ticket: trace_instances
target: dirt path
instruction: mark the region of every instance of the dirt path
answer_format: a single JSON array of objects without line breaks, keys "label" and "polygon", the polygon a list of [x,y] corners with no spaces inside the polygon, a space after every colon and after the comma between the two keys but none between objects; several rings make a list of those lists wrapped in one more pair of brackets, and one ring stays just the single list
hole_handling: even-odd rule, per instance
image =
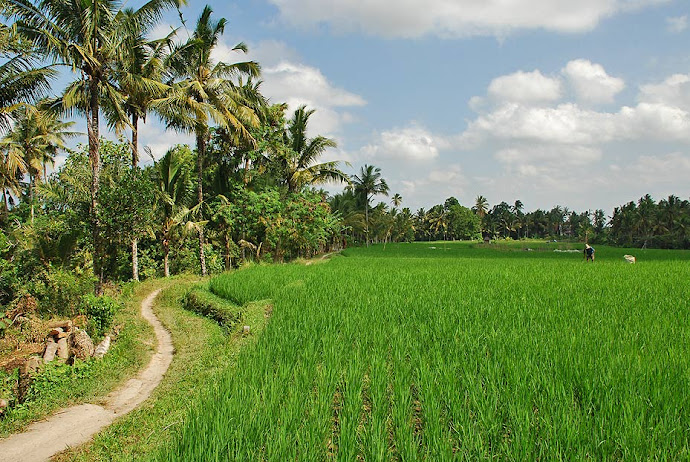
[{"label": "dirt path", "polygon": [[153,301],[161,289],[152,292],[141,304],[141,315],[153,326],[158,343],[157,349],[146,368],[135,378],[131,379],[121,388],[108,395],[104,406],[86,404],[65,409],[47,419],[31,425],[26,432],[13,435],[0,441],[0,462],[17,462],[46,461],[52,456],[68,448],[80,445],[88,441],[97,433],[117,418],[131,411],[147,399],[162,379],[172,361],[173,349],[171,336],[155,316],[151,307]]}]

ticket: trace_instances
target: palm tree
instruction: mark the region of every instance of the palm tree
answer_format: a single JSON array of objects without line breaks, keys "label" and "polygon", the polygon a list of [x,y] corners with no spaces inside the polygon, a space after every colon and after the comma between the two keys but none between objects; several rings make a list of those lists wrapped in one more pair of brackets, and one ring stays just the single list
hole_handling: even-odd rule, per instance
[{"label": "palm tree", "polygon": [[483,235],[484,225],[484,219],[487,214],[489,210],[489,204],[487,199],[484,196],[480,195],[475,198],[475,206],[471,209],[480,217],[480,231]]},{"label": "palm tree", "polygon": [[2,214],[7,215],[12,195],[19,196],[20,192],[20,179],[27,170],[27,166],[21,152],[4,148],[0,149],[0,189],[2,190],[4,209]]},{"label": "palm tree", "polygon": [[130,14],[126,14],[119,0],[89,0],[81,1],[41,0],[34,2],[27,0],[12,0],[10,9],[18,18],[16,23],[18,30],[30,40],[39,49],[43,50],[47,58],[68,66],[80,73],[80,78],[69,85],[56,105],[67,112],[77,110],[86,116],[90,166],[91,170],[90,205],[94,271],[96,277],[95,290],[96,294],[102,293],[103,274],[98,215],[98,195],[101,165],[99,150],[99,119],[102,102],[107,99],[112,107],[123,119],[126,115],[122,106],[123,97],[113,80],[114,71],[117,63],[128,55],[127,39],[132,35],[131,31],[146,33],[161,17],[164,9],[171,7],[179,8],[186,0],[151,0]]},{"label": "palm tree", "polygon": [[164,276],[168,278],[170,274],[169,267],[169,257],[170,247],[175,229],[184,223],[189,211],[187,205],[192,189],[192,183],[187,166],[191,152],[178,146],[168,150],[166,154],[156,165],[158,176],[158,189],[161,207],[161,225],[160,234],[164,260]]},{"label": "palm tree", "polygon": [[402,202],[403,198],[402,197],[399,193],[397,193],[392,197],[391,202],[394,207],[399,207]]},{"label": "palm tree", "polygon": [[512,211],[514,215],[515,220],[512,226],[517,232],[517,238],[520,239],[520,230],[523,226],[523,221],[524,215],[522,211],[524,207],[523,203],[519,200],[516,200],[513,207],[512,206]]},{"label": "palm tree", "polygon": [[75,122],[62,122],[53,112],[47,112],[31,106],[24,106],[15,117],[15,124],[12,130],[0,140],[0,149],[6,150],[10,158],[21,156],[23,160],[21,169],[29,174],[29,195],[31,204],[31,219],[33,223],[35,190],[37,181],[43,172],[43,182],[46,178],[46,163],[54,163],[54,158],[58,151],[65,148],[65,138],[74,137],[79,134],[68,130],[73,126]]},{"label": "palm tree", "polygon": [[[14,118],[16,110],[22,108],[24,104],[34,102],[46,93],[50,88],[49,80],[58,74],[53,66],[37,66],[37,53],[33,50],[28,49],[15,29],[0,23],[0,58],[3,62],[0,66],[0,130],[8,130]],[[7,15],[13,14],[7,2],[0,2],[0,14]]]},{"label": "palm tree", "polygon": [[[172,87],[169,95],[153,102],[152,106],[166,121],[170,127],[195,134],[197,155],[197,196],[198,204],[203,204],[203,172],[206,146],[209,135],[209,127],[213,121],[224,129],[235,134],[236,138],[254,141],[247,128],[258,124],[258,118],[250,108],[243,89],[231,80],[245,75],[252,77],[259,76],[259,65],[254,62],[244,62],[228,64],[222,62],[214,63],[211,56],[225,28],[226,20],[222,18],[215,22],[211,20],[212,9],[207,5],[198,20],[194,32],[187,42],[174,50],[168,60],[170,83]],[[206,266],[203,246],[205,242],[203,228],[199,228],[199,237],[201,273],[206,275]],[[232,50],[247,52],[246,44],[240,43]]]},{"label": "palm tree", "polygon": [[283,143],[288,150],[280,156],[283,164],[285,180],[289,192],[296,192],[308,185],[316,185],[331,181],[349,182],[349,177],[338,168],[339,162],[333,161],[318,164],[314,163],[329,146],[334,148],[338,145],[334,140],[321,136],[313,138],[307,138],[308,121],[315,110],[306,110],[306,106],[301,106],[296,110],[285,131]]},{"label": "palm tree", "polygon": [[363,200],[365,208],[366,240],[368,247],[369,243],[369,204],[372,197],[378,194],[388,195],[389,188],[385,180],[381,176],[380,168],[370,165],[365,165],[360,169],[360,174],[353,177],[353,183],[355,187],[355,192],[361,196]]},{"label": "palm tree", "polygon": [[[139,120],[145,122],[154,100],[164,96],[169,87],[160,81],[163,76],[164,66],[164,60],[172,46],[172,38],[177,30],[171,32],[167,37],[161,39],[148,41],[141,30],[129,30],[125,43],[130,52],[116,63],[115,72],[115,80],[124,99],[122,106],[124,114],[118,111],[117,105],[104,104],[104,111],[110,125],[114,127],[118,132],[128,127],[131,129],[131,136],[132,168],[137,168],[139,158],[138,145]],[[138,240],[135,236],[131,241],[132,263],[132,277],[134,281],[139,281],[138,258]],[[129,8],[122,13],[126,16],[131,16],[136,13]]]}]

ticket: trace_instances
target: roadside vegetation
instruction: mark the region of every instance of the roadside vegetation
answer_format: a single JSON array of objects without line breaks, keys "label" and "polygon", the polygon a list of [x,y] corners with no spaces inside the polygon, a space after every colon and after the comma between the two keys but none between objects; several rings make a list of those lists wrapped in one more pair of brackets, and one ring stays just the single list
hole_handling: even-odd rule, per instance
[{"label": "roadside vegetation", "polygon": [[[208,387],[233,371],[245,367],[239,360],[239,352],[245,348],[251,348],[260,337],[271,313],[271,306],[266,302],[256,302],[241,306],[234,305],[234,312],[241,314],[242,323],[232,329],[183,308],[185,297],[192,291],[205,291],[204,284],[198,282],[198,277],[175,278],[174,283],[163,290],[154,302],[153,311],[171,333],[175,350],[175,357],[163,380],[146,403],[117,421],[95,437],[93,442],[66,452],[56,457],[56,461],[137,460],[149,460],[163,447],[172,445],[180,427],[186,424],[190,409],[207,400]],[[248,334],[243,333],[243,325],[251,326]],[[226,307],[231,306],[229,302],[223,301]]]},{"label": "roadside vegetation", "polygon": [[[121,297],[122,305],[114,314],[112,324],[114,341],[112,350],[101,360],[78,361],[72,366],[58,362],[45,365],[34,378],[25,403],[15,403],[16,386],[18,379],[18,368],[13,368],[8,372],[0,371],[0,383],[5,398],[10,400],[8,411],[0,421],[0,438],[21,430],[31,422],[40,419],[65,406],[84,403],[96,403],[119,385],[125,382],[147,364],[155,347],[155,339],[152,328],[140,315],[141,301],[152,291],[169,283],[161,280],[145,283],[135,288],[127,287]],[[12,341],[12,337],[5,336],[0,342],[3,346]]]}]

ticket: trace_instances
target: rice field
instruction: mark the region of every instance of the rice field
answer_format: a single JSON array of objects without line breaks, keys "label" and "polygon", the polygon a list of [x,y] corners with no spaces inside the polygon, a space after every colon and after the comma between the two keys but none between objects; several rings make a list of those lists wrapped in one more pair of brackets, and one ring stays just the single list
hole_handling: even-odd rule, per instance
[{"label": "rice field", "polygon": [[[173,446],[160,450],[159,460],[375,461],[514,460],[690,460],[690,338],[689,334],[690,253],[597,248],[595,264],[585,264],[581,253],[553,252],[557,244],[534,243],[484,247],[463,243],[414,243],[351,249],[323,264],[256,266],[219,276],[210,282],[211,291],[240,305],[259,299],[271,299],[274,306],[271,320],[254,347],[242,352],[238,367],[212,385],[181,428]],[[621,258],[624,253],[635,253],[639,263],[630,266]]]}]

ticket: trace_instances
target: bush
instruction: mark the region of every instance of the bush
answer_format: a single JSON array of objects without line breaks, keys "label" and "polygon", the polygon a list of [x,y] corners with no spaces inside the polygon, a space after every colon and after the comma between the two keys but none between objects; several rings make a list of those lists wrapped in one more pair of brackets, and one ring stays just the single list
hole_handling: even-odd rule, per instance
[{"label": "bush", "polygon": [[27,285],[27,290],[39,300],[39,311],[44,314],[60,316],[74,317],[81,309],[83,295],[93,290],[93,279],[90,274],[50,267],[45,269]]},{"label": "bush", "polygon": [[90,294],[83,296],[83,301],[85,308],[85,313],[88,319],[88,328],[92,337],[99,337],[107,333],[111,326],[116,312],[120,306],[116,300],[108,296],[97,296]]},{"label": "bush", "polygon": [[232,331],[243,319],[243,314],[240,307],[233,304],[227,300],[219,297],[202,287],[195,287],[189,291],[185,297],[184,303],[187,309],[194,312],[210,318]]}]

